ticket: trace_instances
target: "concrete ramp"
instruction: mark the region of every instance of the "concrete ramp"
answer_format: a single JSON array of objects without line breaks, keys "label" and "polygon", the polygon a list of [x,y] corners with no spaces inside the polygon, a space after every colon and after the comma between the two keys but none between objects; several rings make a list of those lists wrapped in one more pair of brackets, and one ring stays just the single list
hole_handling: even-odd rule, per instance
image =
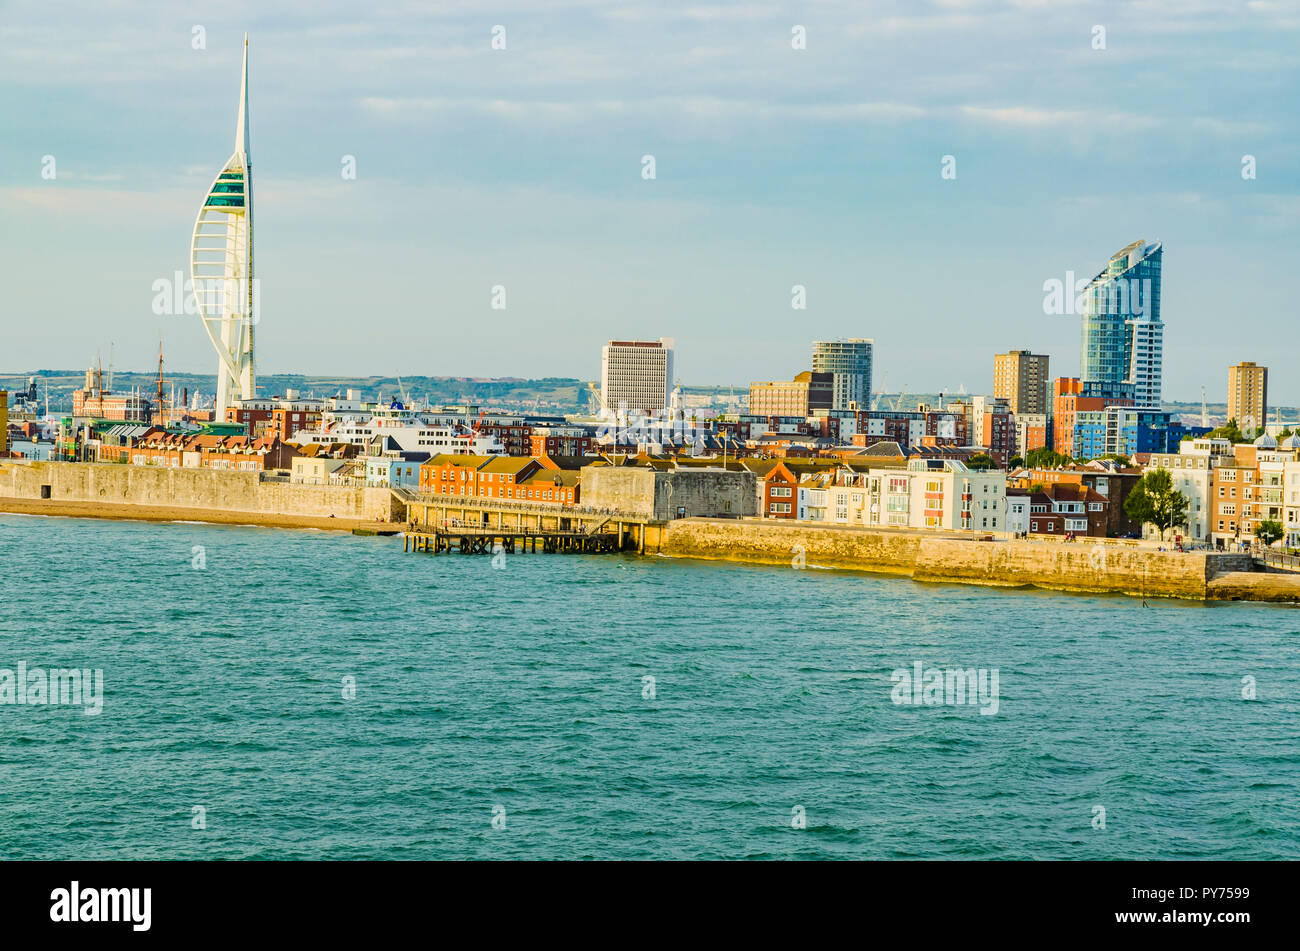
[{"label": "concrete ramp", "polygon": [[1248,600],[1300,604],[1300,574],[1234,571],[1223,573],[1211,579],[1207,586],[1207,596],[1214,600]]}]

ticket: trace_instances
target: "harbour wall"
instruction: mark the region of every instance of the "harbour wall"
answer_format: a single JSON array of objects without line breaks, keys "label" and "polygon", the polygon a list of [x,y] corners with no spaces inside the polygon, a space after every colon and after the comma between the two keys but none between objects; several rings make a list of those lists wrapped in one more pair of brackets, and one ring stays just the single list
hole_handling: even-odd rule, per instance
[{"label": "harbour wall", "polygon": [[[908,577],[918,582],[957,583],[1202,600],[1246,600],[1300,602],[1300,575],[1263,575],[1246,553],[1162,552],[1117,540],[1084,539],[1074,543],[994,540],[985,542],[952,533],[878,530],[759,519],[687,518],[642,525],[645,550],[673,556],[790,566],[829,567]],[[365,523],[406,521],[407,507],[389,488],[318,486],[261,480],[256,472],[57,462],[0,462],[0,510],[56,515],[193,520],[344,529]]]},{"label": "harbour wall", "polygon": [[47,500],[52,511],[62,504],[97,503],[115,507],[129,505],[152,509],[183,510],[198,520],[204,512],[241,513],[272,520],[276,517],[327,519],[368,522],[401,520],[405,513],[388,488],[304,485],[278,481],[261,481],[259,472],[237,472],[196,468],[35,461],[20,463],[0,462],[0,498],[33,501]]},{"label": "harbour wall", "polygon": [[[917,581],[973,584],[1204,600],[1223,598],[1227,589],[1211,587],[1215,577],[1231,572],[1251,572],[1253,565],[1248,554],[1161,551],[1094,539],[1070,543],[999,540],[977,541],[969,537],[752,520],[684,519],[665,524],[657,548],[666,555],[796,566],[841,568],[910,577]],[[1290,600],[1300,593],[1300,577],[1289,586]]]}]

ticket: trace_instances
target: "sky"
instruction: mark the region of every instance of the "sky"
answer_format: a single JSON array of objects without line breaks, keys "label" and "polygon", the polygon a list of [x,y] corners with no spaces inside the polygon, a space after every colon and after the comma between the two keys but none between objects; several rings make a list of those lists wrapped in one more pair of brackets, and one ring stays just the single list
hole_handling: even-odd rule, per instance
[{"label": "sky", "polygon": [[[1023,348],[1050,354],[1052,376],[1079,372],[1079,317],[1044,314],[1044,281],[1094,275],[1112,253],[1136,239],[1164,242],[1165,398],[1225,400],[1228,364],[1247,358],[1270,366],[1270,402],[1300,405],[1296,295],[1288,291],[1300,254],[1300,0],[1099,2],[967,0],[705,4],[601,0],[213,3],[0,0],[0,373],[83,366],[112,349],[118,370],[155,366],[159,334],[175,370],[215,373],[216,358],[196,316],[156,316],[154,282],[188,270],[190,232],[207,187],[233,150],[243,35],[249,33],[251,141],[261,302],[258,372],[598,378],[600,346],[610,339],[674,337],[678,379],[687,386],[788,378],[809,366],[811,340],[850,336],[876,340],[876,388],[990,392],[994,353]],[[806,287],[806,310],[791,307],[793,286]],[[505,287],[505,309],[492,308],[494,287]]]}]

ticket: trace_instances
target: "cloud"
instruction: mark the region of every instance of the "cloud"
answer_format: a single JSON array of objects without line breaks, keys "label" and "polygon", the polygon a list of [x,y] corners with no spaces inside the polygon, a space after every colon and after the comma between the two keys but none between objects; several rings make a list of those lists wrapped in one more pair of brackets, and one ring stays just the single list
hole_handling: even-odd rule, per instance
[{"label": "cloud", "polygon": [[69,187],[61,183],[66,176],[61,172],[58,180],[38,186],[18,186],[0,187],[0,203],[37,209],[44,212],[83,217],[89,213],[99,216],[118,214],[137,217],[147,210],[150,217],[177,214],[192,221],[203,198],[202,186],[195,190],[167,189],[133,190],[117,188],[87,187]]},{"label": "cloud", "polygon": [[957,112],[964,117],[996,124],[1023,127],[1070,127],[1084,129],[1100,127],[1127,129],[1150,128],[1159,121],[1153,118],[1124,113],[1098,113],[1080,110],[1050,109],[1028,106],[987,107],[981,106],[961,106]]},{"label": "cloud", "polygon": [[359,101],[362,108],[376,115],[398,119],[414,120],[432,113],[455,113],[482,114],[504,119],[519,120],[555,119],[571,121],[605,117],[622,113],[627,105],[617,100],[567,102],[536,100],[480,99],[458,99],[443,97],[420,98],[364,97]]},{"label": "cloud", "polygon": [[375,115],[401,120],[414,120],[431,113],[475,113],[503,119],[530,121],[550,119],[568,121],[600,120],[623,115],[662,117],[674,114],[699,118],[764,121],[794,119],[818,121],[887,120],[919,119],[927,115],[928,109],[910,104],[893,102],[801,103],[770,103],[757,100],[737,100],[703,96],[665,97],[635,101],[610,100],[558,101],[483,99],[365,97],[360,101],[361,107]]}]

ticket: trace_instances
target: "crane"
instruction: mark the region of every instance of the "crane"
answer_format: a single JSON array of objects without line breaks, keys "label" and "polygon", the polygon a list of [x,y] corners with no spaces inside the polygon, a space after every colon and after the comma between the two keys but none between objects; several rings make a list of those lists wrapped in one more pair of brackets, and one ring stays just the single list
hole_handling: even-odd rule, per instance
[{"label": "crane", "polygon": [[594,396],[599,406],[604,410],[611,415],[616,415],[613,409],[607,404],[595,382],[589,382],[588,387],[589,393]]},{"label": "crane", "polygon": [[898,396],[893,402],[892,409],[894,412],[898,412],[902,401],[906,395],[907,389],[907,384],[904,383]]}]

